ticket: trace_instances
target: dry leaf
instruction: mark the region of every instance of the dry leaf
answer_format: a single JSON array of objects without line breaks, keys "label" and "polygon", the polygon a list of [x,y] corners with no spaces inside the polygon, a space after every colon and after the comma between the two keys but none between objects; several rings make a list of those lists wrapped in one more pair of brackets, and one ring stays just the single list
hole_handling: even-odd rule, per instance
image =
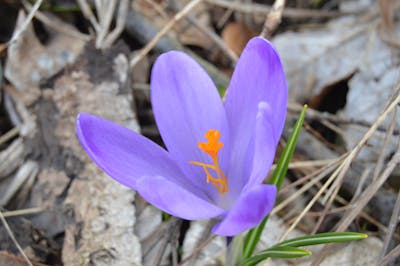
[{"label": "dry leaf", "polygon": [[238,55],[240,55],[247,43],[251,38],[258,35],[243,23],[241,22],[231,22],[225,26],[221,34],[224,41],[228,47]]}]

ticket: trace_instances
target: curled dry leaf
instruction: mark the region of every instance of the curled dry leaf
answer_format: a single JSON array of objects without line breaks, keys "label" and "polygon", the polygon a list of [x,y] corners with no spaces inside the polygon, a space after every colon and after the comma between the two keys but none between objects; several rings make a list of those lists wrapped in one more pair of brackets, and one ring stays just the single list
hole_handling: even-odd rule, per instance
[{"label": "curled dry leaf", "polygon": [[222,37],[227,46],[238,55],[240,55],[247,43],[251,38],[256,36],[257,34],[248,27],[244,23],[240,22],[231,22],[225,26],[222,32]]},{"label": "curled dry leaf", "polygon": [[[85,41],[50,29],[46,29],[49,35],[49,41],[45,44],[41,44],[34,31],[31,23],[20,36],[14,41],[9,44],[6,64],[4,74],[8,81],[12,83],[18,90],[27,92],[38,87],[41,81],[48,79],[59,71],[68,64],[73,63],[76,58],[80,53],[85,44]],[[25,13],[20,10],[17,21],[15,31],[19,28],[25,19]],[[63,26],[74,30],[70,25],[62,24]],[[51,19],[58,19],[54,17]]]}]

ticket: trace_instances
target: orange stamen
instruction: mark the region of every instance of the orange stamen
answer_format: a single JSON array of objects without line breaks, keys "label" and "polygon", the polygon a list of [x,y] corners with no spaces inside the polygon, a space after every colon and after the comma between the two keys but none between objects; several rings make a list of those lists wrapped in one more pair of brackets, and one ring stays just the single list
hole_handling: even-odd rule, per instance
[{"label": "orange stamen", "polygon": [[[206,132],[205,137],[207,140],[207,142],[199,142],[198,146],[203,152],[207,153],[211,158],[214,164],[209,164],[198,162],[194,162],[192,161],[188,163],[192,164],[197,165],[202,167],[206,174],[206,181],[207,183],[211,182],[217,190],[219,194],[223,194],[228,192],[228,188],[227,181],[226,177],[222,170],[219,166],[218,157],[218,151],[223,147],[223,143],[219,141],[220,136],[220,132],[217,130],[211,129]],[[216,173],[217,177],[215,177],[210,173],[209,169],[213,170]]]}]

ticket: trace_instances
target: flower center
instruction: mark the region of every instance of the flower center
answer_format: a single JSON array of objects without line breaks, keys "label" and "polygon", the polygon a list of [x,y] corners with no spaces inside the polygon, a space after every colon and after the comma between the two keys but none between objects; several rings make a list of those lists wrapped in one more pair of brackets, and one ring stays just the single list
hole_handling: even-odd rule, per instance
[{"label": "flower center", "polygon": [[[206,153],[211,157],[213,164],[209,164],[200,162],[191,161],[188,163],[196,165],[201,166],[205,172],[206,176],[206,182],[209,183],[211,182],[217,190],[219,194],[223,194],[228,192],[228,188],[227,181],[226,177],[222,170],[219,166],[218,157],[218,151],[223,147],[223,143],[219,141],[220,136],[220,132],[217,130],[211,129],[206,132],[205,137],[207,140],[207,142],[198,142],[198,146],[202,151]],[[214,171],[216,175],[216,177],[210,173],[210,169]]]}]

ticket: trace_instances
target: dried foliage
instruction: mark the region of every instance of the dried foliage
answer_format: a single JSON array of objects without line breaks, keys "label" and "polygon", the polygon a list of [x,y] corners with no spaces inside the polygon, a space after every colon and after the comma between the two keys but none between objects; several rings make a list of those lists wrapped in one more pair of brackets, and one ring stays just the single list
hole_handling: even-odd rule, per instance
[{"label": "dried foliage", "polygon": [[[292,126],[304,103],[310,106],[293,161],[269,223],[262,237],[260,249],[290,237],[320,232],[353,230],[367,233],[372,236],[362,242],[311,249],[315,255],[311,258],[296,260],[295,265],[387,265],[399,263],[400,245],[399,224],[400,202],[400,117],[398,113],[400,98],[400,23],[396,17],[400,4],[394,0],[309,1],[281,0],[263,2],[257,1],[193,0],[79,1],[61,1],[28,1],[0,1],[0,16],[4,21],[0,28],[0,205],[0,265],[153,265],[218,265],[224,262],[225,240],[209,234],[213,221],[190,222],[164,216],[132,191],[107,178],[90,160],[82,150],[75,135],[75,117],[80,112],[88,112],[102,116],[140,132],[158,143],[162,143],[154,122],[149,95],[150,68],[158,54],[174,49],[182,50],[194,56],[211,76],[221,92],[225,92],[233,68],[244,46],[251,37],[261,35],[270,39],[281,55],[289,86],[288,118],[280,149],[284,146]],[[266,265],[289,265],[286,261],[270,260]]]}]

